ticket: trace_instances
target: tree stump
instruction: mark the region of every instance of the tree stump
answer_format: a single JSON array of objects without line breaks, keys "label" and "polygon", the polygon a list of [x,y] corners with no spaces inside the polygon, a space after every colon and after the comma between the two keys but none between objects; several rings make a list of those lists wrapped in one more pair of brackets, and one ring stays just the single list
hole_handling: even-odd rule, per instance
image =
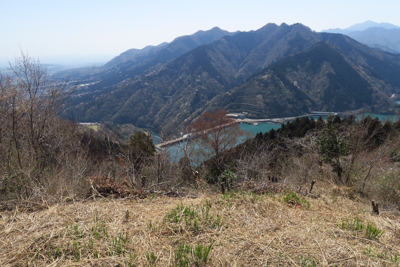
[{"label": "tree stump", "polygon": [[379,212],[378,203],[374,204],[376,203],[373,201],[372,202],[373,213],[377,213],[375,214],[379,215]]},{"label": "tree stump", "polygon": [[311,182],[311,186],[309,192],[311,195],[311,192],[315,183],[316,183],[316,180],[314,180]]}]

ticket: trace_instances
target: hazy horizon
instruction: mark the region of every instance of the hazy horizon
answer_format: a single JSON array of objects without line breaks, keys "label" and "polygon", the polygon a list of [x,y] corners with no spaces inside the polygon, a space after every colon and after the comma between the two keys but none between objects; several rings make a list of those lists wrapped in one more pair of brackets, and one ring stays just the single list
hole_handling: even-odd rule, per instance
[{"label": "hazy horizon", "polygon": [[157,45],[163,42],[170,42],[177,37],[192,34],[199,30],[207,30],[216,27],[232,32],[256,30],[269,23],[282,24],[301,23],[315,31],[320,31],[332,28],[344,28],[370,20],[378,23],[385,22],[400,26],[400,19],[396,12],[400,6],[400,2],[391,0],[378,2],[370,0],[324,2],[313,0],[306,0],[301,2],[290,0],[279,1],[251,0],[245,3],[238,1],[211,1],[193,2],[178,0],[170,2],[156,0],[144,2],[121,0],[111,2],[103,0],[95,0],[58,2],[47,0],[30,1],[23,0],[19,1],[3,1],[2,6],[4,13],[0,19],[3,40],[0,44],[0,67],[7,67],[22,51],[46,64],[75,65],[93,63],[104,63],[125,51],[133,48],[140,49],[148,45]]},{"label": "hazy horizon", "polygon": [[[93,66],[105,64],[117,55],[73,55],[47,56],[37,57],[28,52],[28,55],[36,60],[40,61],[40,63],[48,65],[59,65],[69,67],[69,66],[74,68],[77,67]],[[10,60],[6,60],[2,62],[0,60],[0,69],[9,68],[9,63],[14,64],[16,57]],[[25,53],[27,51],[20,51]],[[19,55],[15,56],[18,57]]]}]

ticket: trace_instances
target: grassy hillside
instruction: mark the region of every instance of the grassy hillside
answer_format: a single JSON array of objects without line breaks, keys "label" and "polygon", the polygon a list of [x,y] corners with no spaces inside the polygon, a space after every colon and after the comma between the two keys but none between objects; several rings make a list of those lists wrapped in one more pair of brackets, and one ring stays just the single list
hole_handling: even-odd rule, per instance
[{"label": "grassy hillside", "polygon": [[145,199],[127,199],[115,200],[99,198],[89,201],[52,206],[32,212],[21,209],[10,212],[1,212],[0,224],[1,250],[0,262],[1,266],[368,266],[400,266],[400,229],[399,213],[384,212],[379,216],[371,214],[371,207],[351,195],[351,190],[344,188],[336,188],[318,181],[311,197],[295,193],[299,198],[298,202],[286,193],[275,193],[271,190],[266,194],[260,195],[246,191],[222,195],[213,193],[206,187],[196,199],[184,197],[172,198],[155,196]]}]

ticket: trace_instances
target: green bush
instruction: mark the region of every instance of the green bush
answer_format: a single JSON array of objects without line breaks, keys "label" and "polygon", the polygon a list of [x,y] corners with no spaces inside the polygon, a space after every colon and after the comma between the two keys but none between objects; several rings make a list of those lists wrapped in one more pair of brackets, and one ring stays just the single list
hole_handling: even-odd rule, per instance
[{"label": "green bush", "polygon": [[347,139],[343,136],[339,134],[332,121],[333,117],[329,116],[327,120],[327,124],[326,129],[323,130],[318,140],[318,146],[320,153],[322,157],[322,160],[329,164],[333,167],[332,171],[336,173],[339,177],[339,181],[342,182],[342,175],[344,171],[341,162],[341,157],[349,155],[349,145]]},{"label": "green bush", "polygon": [[218,178],[218,179],[220,183],[223,182],[225,184],[226,188],[230,190],[235,182],[236,182],[237,178],[237,176],[233,171],[229,170],[225,170]]}]

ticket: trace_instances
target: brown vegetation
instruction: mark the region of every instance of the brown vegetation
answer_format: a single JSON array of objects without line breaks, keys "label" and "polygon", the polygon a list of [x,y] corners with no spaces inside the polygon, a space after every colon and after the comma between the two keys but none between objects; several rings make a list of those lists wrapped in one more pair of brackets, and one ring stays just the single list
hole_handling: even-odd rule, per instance
[{"label": "brown vegetation", "polygon": [[193,122],[188,128],[190,133],[197,136],[199,142],[197,150],[201,151],[203,160],[211,159],[213,166],[213,175],[216,176],[221,175],[226,168],[224,164],[225,159],[228,155],[228,151],[234,148],[238,143],[240,138],[245,138],[246,134],[240,127],[236,121],[226,116],[227,112],[224,110],[220,109],[214,112],[210,112],[206,111]]},{"label": "brown vegetation", "polygon": [[[2,212],[0,220],[1,251],[0,262],[2,266],[195,266],[196,258],[191,251],[183,254],[188,260],[188,264],[184,265],[179,248],[183,244],[193,247],[208,247],[212,245],[206,264],[199,261],[199,266],[364,266],[398,266],[400,261],[399,254],[400,249],[399,216],[387,211],[378,216],[372,214],[370,206],[324,189],[325,185],[319,183],[314,190],[321,198],[315,199],[298,195],[301,203],[298,204],[292,200],[285,201],[287,193],[263,195],[252,194],[243,192],[223,195],[218,195],[207,193],[195,199],[155,197],[142,200],[138,199],[104,200],[55,205],[44,210],[31,213],[18,210],[11,212]],[[376,236],[366,230],[367,224],[379,231]]]},{"label": "brown vegetation", "polygon": [[[356,121],[351,117],[343,121],[339,117],[316,121],[305,118],[283,125],[279,130],[259,135],[235,148],[241,134],[236,123],[225,116],[227,112],[204,113],[188,129],[199,136],[196,148],[191,141],[183,145],[183,159],[177,164],[171,162],[166,151],[156,151],[148,135],[141,132],[133,133],[128,141],[118,140],[108,130],[86,131],[71,122],[60,120],[57,115],[70,92],[64,84],[46,77],[45,68],[23,55],[14,67],[14,75],[0,79],[0,189],[1,193],[0,212],[0,265],[5,266],[202,266],[354,266],[362,265],[381,266],[399,265],[400,237],[399,233],[400,179],[400,122],[381,122],[368,117]],[[212,157],[203,163],[197,151],[204,149]]]},{"label": "brown vegetation", "polygon": [[82,176],[85,171],[85,156],[76,136],[77,128],[75,124],[62,120],[57,116],[63,107],[64,102],[74,89],[67,89],[67,83],[57,81],[47,76],[46,67],[40,64],[27,56],[23,55],[11,67],[13,76],[0,77],[0,169],[1,178],[0,189],[2,193],[1,200],[18,198],[23,199],[44,195],[60,198],[76,192],[65,192],[69,190],[79,192],[79,183],[83,182]]}]

